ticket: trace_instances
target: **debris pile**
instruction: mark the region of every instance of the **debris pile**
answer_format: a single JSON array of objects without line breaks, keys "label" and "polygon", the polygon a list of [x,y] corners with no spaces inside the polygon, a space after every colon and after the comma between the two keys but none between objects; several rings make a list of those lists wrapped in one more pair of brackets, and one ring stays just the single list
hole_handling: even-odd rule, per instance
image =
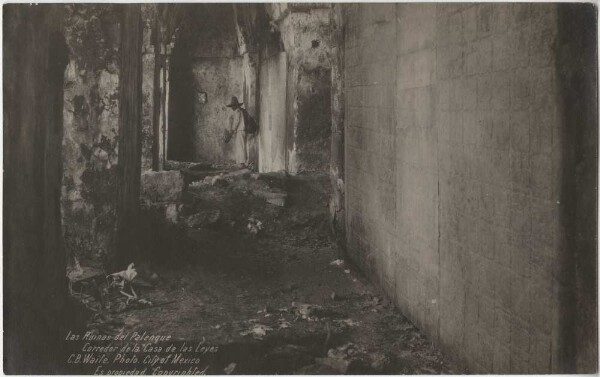
[{"label": "debris pile", "polygon": [[247,226],[248,230],[252,235],[256,235],[263,229],[263,225],[261,221],[252,217],[248,219],[248,223]]},{"label": "debris pile", "polygon": [[73,268],[67,275],[69,279],[69,288],[71,296],[92,312],[92,319],[88,324],[89,328],[98,332],[110,334],[117,330],[111,328],[115,326],[123,325],[122,321],[114,320],[113,315],[130,310],[141,309],[155,306],[152,301],[140,296],[139,292],[152,287],[160,279],[156,273],[150,273],[146,279],[139,276],[134,264],[130,263],[126,269],[115,273],[107,274],[99,270],[82,269],[78,271]]}]

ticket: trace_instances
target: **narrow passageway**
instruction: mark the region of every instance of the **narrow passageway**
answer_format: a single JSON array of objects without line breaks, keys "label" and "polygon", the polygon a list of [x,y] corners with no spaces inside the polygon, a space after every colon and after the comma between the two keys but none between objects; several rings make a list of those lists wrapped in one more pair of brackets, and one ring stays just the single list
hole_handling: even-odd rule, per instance
[{"label": "narrow passageway", "polygon": [[597,203],[598,131],[596,10],[591,4],[525,3],[206,3],[78,4],[40,5],[10,4],[3,7],[4,41],[4,361],[6,374],[456,374],[597,373]]},{"label": "narrow passageway", "polygon": [[[352,266],[342,260],[330,236],[327,204],[329,179],[323,175],[288,177],[284,174],[258,174],[243,170],[219,175],[208,175],[187,184],[176,223],[158,219],[149,221],[149,250],[149,262],[138,267],[139,276],[135,285],[137,294],[152,305],[119,305],[126,297],[107,296],[106,301],[114,308],[92,317],[87,328],[95,334],[112,334],[131,332],[172,335],[173,340],[194,344],[200,341],[217,349],[202,356],[202,364],[209,373],[267,373],[338,374],[342,373],[432,374],[457,372],[430,342],[408,321]],[[284,202],[269,203],[276,192]],[[85,290],[90,288],[85,281],[80,283]],[[151,234],[161,234],[159,242]],[[210,170],[201,167],[200,171],[210,174]],[[157,363],[155,367],[170,367]]]}]

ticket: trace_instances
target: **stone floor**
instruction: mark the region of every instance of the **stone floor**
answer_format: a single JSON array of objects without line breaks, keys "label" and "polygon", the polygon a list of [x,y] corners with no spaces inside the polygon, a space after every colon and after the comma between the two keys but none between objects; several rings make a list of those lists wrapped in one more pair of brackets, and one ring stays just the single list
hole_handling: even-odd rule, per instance
[{"label": "stone floor", "polygon": [[[200,364],[208,374],[432,374],[465,372],[456,368],[353,267],[341,259],[329,235],[327,205],[327,177],[287,178],[283,176],[259,177],[249,174],[242,174],[221,184],[210,178],[203,185],[193,184],[187,186],[179,211],[177,224],[165,225],[162,242],[151,236],[148,248],[158,249],[148,253],[149,262],[137,263],[138,276],[133,280],[137,295],[145,301],[123,305],[123,297],[117,296],[121,306],[113,304],[111,310],[101,309],[88,321],[87,328],[95,334],[142,333],[170,336],[177,345],[201,343],[212,350],[201,356]],[[254,181],[288,195],[285,207],[266,203],[263,197],[253,196]],[[96,365],[83,366],[79,373],[93,373]],[[142,351],[137,364],[144,366]],[[156,367],[168,367],[157,362]]]}]

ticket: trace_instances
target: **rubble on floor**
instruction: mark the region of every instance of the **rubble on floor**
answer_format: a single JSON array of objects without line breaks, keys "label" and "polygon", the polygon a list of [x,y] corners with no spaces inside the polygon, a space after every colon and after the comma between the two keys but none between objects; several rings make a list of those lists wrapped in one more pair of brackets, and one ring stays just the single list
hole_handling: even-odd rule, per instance
[{"label": "rubble on floor", "polygon": [[[176,342],[189,342],[200,339],[207,344],[218,348],[218,352],[206,358],[208,374],[413,374],[450,373],[456,371],[439,353],[371,284],[339,258],[336,246],[330,237],[327,202],[329,188],[327,176],[288,177],[284,174],[259,174],[239,169],[233,172],[205,176],[201,180],[185,184],[179,200],[144,207],[149,220],[146,261],[149,267],[136,261],[137,276],[130,280],[138,302],[120,293],[115,296],[107,296],[100,293],[105,275],[75,283],[72,288],[87,294],[86,299],[102,307],[88,323],[88,329],[108,333],[132,331],[171,335]],[[259,191],[287,193],[285,206],[267,203]],[[165,237],[172,234],[169,242],[157,242],[155,237]],[[139,304],[140,298],[152,305]],[[104,307],[110,302],[110,311]]]},{"label": "rubble on floor", "polygon": [[141,176],[141,202],[145,204],[149,204],[169,202],[175,202],[180,200],[183,190],[184,182],[182,174],[178,171],[154,171],[144,172]]}]

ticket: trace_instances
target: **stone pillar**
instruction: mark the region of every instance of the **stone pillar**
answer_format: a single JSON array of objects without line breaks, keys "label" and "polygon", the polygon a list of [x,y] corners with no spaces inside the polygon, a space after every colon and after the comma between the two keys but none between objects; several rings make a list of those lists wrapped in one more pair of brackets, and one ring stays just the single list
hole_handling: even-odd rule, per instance
[{"label": "stone pillar", "polygon": [[[155,25],[150,13],[144,20],[142,56],[142,94],[143,98],[142,107],[142,171],[148,171],[155,168],[154,160],[155,154],[153,153],[154,145],[155,132],[154,121],[154,109],[155,103],[154,99],[155,83],[154,79],[156,58],[155,55],[155,47],[152,42],[152,28]],[[147,9],[155,4],[144,4],[143,7]]]},{"label": "stone pillar", "polygon": [[329,170],[329,156],[331,133],[331,72],[330,61],[331,45],[329,5],[311,5],[309,9],[290,6],[281,19],[273,21],[281,33],[281,40],[287,55],[286,142],[286,170],[293,175],[304,172],[325,173]]},{"label": "stone pillar", "polygon": [[160,32],[157,39],[156,45],[158,49],[158,54],[156,54],[155,87],[155,104],[156,108],[155,113],[154,141],[155,155],[155,163],[154,170],[162,171],[167,158],[167,141],[168,129],[169,81],[170,59],[171,52],[174,45],[174,41],[167,43],[163,42],[166,37],[166,29],[162,24],[158,28]]},{"label": "stone pillar", "polygon": [[330,178],[332,189],[332,193],[329,205],[333,232],[338,243],[339,250],[343,253],[345,249],[345,215],[344,148],[344,109],[345,104],[344,89],[344,34],[342,8],[341,4],[332,4],[330,24],[332,44],[331,53],[331,145],[330,168]]},{"label": "stone pillar", "polygon": [[[258,85],[257,81],[258,77],[258,53],[246,51],[243,55],[244,95],[243,103],[250,115],[258,122]],[[258,137],[253,137],[248,139],[249,156],[250,162],[257,166],[258,164]]]},{"label": "stone pillar", "polygon": [[254,52],[247,52],[243,54],[244,92],[244,99],[243,101],[247,110],[253,117],[257,117],[257,93],[258,61],[258,53]]},{"label": "stone pillar", "polygon": [[4,179],[4,278],[4,374],[63,374],[65,355],[61,354],[64,343],[64,325],[73,325],[73,321],[67,319],[70,313],[67,307],[66,259],[62,241],[60,208],[61,158],[63,119],[63,76],[67,61],[67,48],[60,30],[62,14],[58,5],[5,4],[3,8],[3,35],[4,70],[10,74],[4,74]]},{"label": "stone pillar", "polygon": [[153,97],[154,106],[153,107],[153,170],[159,171],[163,170],[163,163],[164,149],[162,133],[162,114],[163,70],[164,63],[162,56],[162,41],[164,33],[164,28],[159,17],[157,17],[155,29],[154,51],[155,65],[154,74]]},{"label": "stone pillar", "polygon": [[169,91],[170,87],[170,81],[169,77],[170,71],[170,63],[171,53],[174,46],[174,41],[165,46],[164,64],[163,73],[164,84],[163,85],[163,107],[163,128],[162,132],[163,148],[163,165],[168,158],[168,152],[167,148],[168,144],[169,114],[169,103],[170,95]]},{"label": "stone pillar", "polygon": [[123,268],[136,253],[138,242],[138,226],[140,186],[141,174],[141,136],[142,114],[142,31],[141,8],[139,4],[123,5],[122,12],[121,43],[121,74],[119,85],[120,106],[119,111],[119,152],[118,175],[117,208],[117,255],[115,268]]},{"label": "stone pillar", "polygon": [[[239,46],[239,53],[243,58],[243,102],[247,111],[258,123],[258,90],[259,60],[256,24],[257,6],[252,4],[232,4],[233,14]],[[258,166],[258,137],[253,137],[248,139],[249,156],[250,161],[256,166]]]}]

